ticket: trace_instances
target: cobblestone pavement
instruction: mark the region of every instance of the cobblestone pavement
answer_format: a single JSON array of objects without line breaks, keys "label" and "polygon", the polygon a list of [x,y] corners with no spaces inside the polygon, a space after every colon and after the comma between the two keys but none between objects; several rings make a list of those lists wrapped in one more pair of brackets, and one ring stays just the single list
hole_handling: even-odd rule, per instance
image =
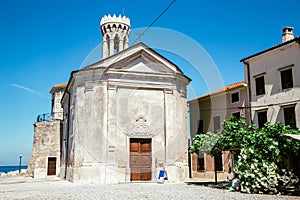
[{"label": "cobblestone pavement", "polygon": [[164,183],[166,184],[150,183],[139,183],[117,184],[100,185],[86,184],[76,184],[65,181],[44,180],[36,181],[24,181],[24,179],[12,180],[4,182],[0,182],[0,199],[23,199],[21,200],[37,199],[41,200],[46,199],[76,200],[77,199],[135,199],[172,199],[177,200],[188,199],[211,200],[211,199],[220,200],[262,200],[277,200],[300,199],[300,197],[290,196],[267,195],[245,194],[230,191],[222,189],[217,189],[198,185],[176,184]]}]

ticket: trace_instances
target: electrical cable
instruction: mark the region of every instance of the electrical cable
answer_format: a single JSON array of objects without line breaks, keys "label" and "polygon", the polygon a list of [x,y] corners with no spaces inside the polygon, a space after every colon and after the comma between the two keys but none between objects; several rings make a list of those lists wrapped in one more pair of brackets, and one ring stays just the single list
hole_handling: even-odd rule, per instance
[{"label": "electrical cable", "polygon": [[159,20],[158,19],[174,4],[176,0],[173,0],[159,15],[153,22],[149,25],[148,26],[138,37],[133,43],[134,45],[136,41],[140,40],[141,37],[147,32],[150,27],[152,27],[155,22]]},{"label": "electrical cable", "polygon": [[[150,27],[152,27],[155,22],[158,21],[159,18],[165,13],[166,13],[169,8],[174,4],[176,0],[173,0],[158,16],[158,18],[157,16],[149,26],[148,24],[148,26],[138,37],[132,44],[134,45],[138,40],[140,40],[143,35],[148,31]],[[124,51],[121,51],[119,56],[117,57],[113,63],[116,63],[122,55],[123,55]],[[106,71],[111,67],[109,67],[104,71]]]}]

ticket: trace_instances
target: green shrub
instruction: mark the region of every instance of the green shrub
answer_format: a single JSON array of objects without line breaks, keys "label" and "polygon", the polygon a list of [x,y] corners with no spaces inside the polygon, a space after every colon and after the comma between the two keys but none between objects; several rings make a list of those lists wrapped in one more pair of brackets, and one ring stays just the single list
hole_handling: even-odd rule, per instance
[{"label": "green shrub", "polygon": [[191,152],[200,153],[207,153],[213,155],[223,150],[240,148],[241,150],[239,155],[233,152],[235,156],[239,157],[234,167],[235,175],[241,180],[241,191],[248,193],[270,193],[274,194],[281,193],[287,193],[299,181],[297,176],[295,176],[291,169],[287,168],[284,162],[285,158],[290,157],[290,155],[298,156],[300,148],[300,141],[295,141],[283,135],[286,134],[300,134],[299,130],[293,129],[280,123],[271,124],[267,122],[262,129],[258,129],[254,124],[247,126],[243,120],[239,120],[235,118],[223,121],[223,134],[217,135],[210,133],[198,135],[194,138],[190,150]]}]

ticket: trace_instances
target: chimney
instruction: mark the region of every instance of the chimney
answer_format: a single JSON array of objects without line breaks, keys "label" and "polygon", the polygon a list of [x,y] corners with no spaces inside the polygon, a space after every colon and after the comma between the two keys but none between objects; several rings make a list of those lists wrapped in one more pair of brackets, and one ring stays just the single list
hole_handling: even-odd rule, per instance
[{"label": "chimney", "polygon": [[282,43],[286,42],[290,40],[294,39],[293,27],[285,27],[281,30],[283,31],[282,34]]}]

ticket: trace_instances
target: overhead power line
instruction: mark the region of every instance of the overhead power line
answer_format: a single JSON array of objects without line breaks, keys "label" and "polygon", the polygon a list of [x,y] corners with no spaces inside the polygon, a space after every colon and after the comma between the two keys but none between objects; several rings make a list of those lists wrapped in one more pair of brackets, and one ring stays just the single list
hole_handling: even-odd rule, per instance
[{"label": "overhead power line", "polygon": [[[134,44],[148,31],[150,27],[152,27],[155,22],[158,21],[159,18],[165,13],[166,13],[169,8],[174,4],[176,0],[173,0],[158,16],[158,18],[157,16],[149,26],[148,24],[148,26],[138,37],[132,44]],[[114,60],[114,63],[116,63],[120,58],[123,54],[123,50],[118,57]],[[106,70],[108,70],[107,68]]]},{"label": "overhead power line", "polygon": [[158,21],[158,20],[170,7],[174,4],[176,0],[173,0],[159,15],[147,28],[143,31],[133,43],[133,45],[136,41],[140,40],[141,37],[147,32],[150,27],[152,27],[155,22]]}]

